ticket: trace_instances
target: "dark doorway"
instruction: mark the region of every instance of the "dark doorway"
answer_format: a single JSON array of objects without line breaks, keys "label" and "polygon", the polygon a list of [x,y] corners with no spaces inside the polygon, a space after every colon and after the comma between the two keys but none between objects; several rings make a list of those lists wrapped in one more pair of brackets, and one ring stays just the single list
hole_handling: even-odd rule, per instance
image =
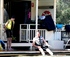
[{"label": "dark doorway", "polygon": [[7,9],[6,9],[9,15],[9,19],[13,14],[15,17],[15,24],[13,32],[14,32],[14,37],[16,37],[16,42],[19,42],[19,36],[20,32],[19,34],[20,29],[19,31],[20,27],[20,24],[24,24],[25,23],[27,19],[28,9],[30,8],[31,10],[31,1],[18,1],[20,2],[16,1],[9,1],[8,4],[9,2],[9,6],[7,6]]}]

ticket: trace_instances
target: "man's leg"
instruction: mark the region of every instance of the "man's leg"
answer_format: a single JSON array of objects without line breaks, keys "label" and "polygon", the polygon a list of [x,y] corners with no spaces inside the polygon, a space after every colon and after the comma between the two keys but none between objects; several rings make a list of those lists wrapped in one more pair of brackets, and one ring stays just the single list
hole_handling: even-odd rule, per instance
[{"label": "man's leg", "polygon": [[9,41],[9,48],[11,49],[12,38],[10,38]]},{"label": "man's leg", "polygon": [[10,41],[8,37],[7,39],[7,50],[9,50],[10,46],[10,42],[9,44]]},{"label": "man's leg", "polygon": [[11,50],[11,48],[12,38],[8,38],[7,41],[7,49],[10,50]]},{"label": "man's leg", "polygon": [[45,54],[42,48],[39,48],[39,50],[44,57]]},{"label": "man's leg", "polygon": [[48,48],[45,50],[52,56],[53,56],[53,52]]},{"label": "man's leg", "polygon": [[9,34],[9,38],[10,36],[9,41],[9,50],[13,50],[11,47],[12,39],[13,33],[10,29]]}]

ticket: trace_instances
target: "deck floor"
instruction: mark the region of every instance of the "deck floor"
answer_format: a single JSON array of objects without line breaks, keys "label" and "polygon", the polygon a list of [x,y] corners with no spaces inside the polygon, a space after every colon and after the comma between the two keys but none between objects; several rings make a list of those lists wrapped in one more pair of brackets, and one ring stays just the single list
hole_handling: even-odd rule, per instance
[{"label": "deck floor", "polygon": [[[38,51],[25,51],[21,50],[23,51],[0,51],[0,56],[16,56],[20,55],[29,56],[35,56],[33,55],[38,56],[42,54]],[[53,50],[51,51],[55,54],[53,55],[66,55],[64,56],[68,55],[67,56],[69,55],[70,57],[70,50]],[[46,52],[45,50],[46,55],[50,55]]]},{"label": "deck floor", "polygon": [[[17,48],[17,50],[14,50],[14,51],[7,51],[5,50],[5,51],[0,51],[0,56],[18,56],[18,55],[23,55],[23,56],[39,56],[40,55],[41,56],[41,53],[39,51],[29,51],[29,47],[31,45],[31,43],[28,44],[28,43],[22,43],[20,44],[20,43],[12,43],[12,46],[15,47],[15,49],[16,49],[16,48],[18,46],[19,48]],[[70,50],[67,49],[64,49],[64,50],[52,50],[53,53],[55,57],[57,55],[57,56],[60,56],[61,55],[61,56],[70,56]],[[50,55],[45,51],[46,55]],[[23,47],[21,48],[21,46],[24,46],[24,48]],[[25,45],[27,45],[26,48]],[[27,48],[28,48],[28,51]],[[29,46],[28,46],[29,45]],[[16,47],[15,46],[16,46]],[[24,49],[25,48],[25,49]],[[24,49],[24,50],[23,49]]]}]

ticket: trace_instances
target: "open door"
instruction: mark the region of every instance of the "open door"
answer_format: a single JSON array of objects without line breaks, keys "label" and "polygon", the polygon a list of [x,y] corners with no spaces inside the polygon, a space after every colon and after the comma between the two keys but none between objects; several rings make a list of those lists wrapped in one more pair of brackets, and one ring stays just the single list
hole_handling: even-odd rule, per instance
[{"label": "open door", "polygon": [[9,17],[10,18],[13,14],[15,17],[15,26],[13,32],[15,38],[16,36],[16,42],[19,42],[19,36],[20,32],[19,34],[20,26],[20,24],[23,24],[27,21],[28,17],[28,9],[30,8],[31,10],[31,1],[18,1],[20,2],[14,1],[8,1],[7,3],[10,5],[7,5],[6,9],[8,13]]}]

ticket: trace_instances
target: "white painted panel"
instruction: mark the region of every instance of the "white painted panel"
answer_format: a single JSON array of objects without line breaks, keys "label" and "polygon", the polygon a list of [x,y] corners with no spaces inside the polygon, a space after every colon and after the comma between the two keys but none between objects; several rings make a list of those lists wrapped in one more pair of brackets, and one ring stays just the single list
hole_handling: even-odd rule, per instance
[{"label": "white painted panel", "polygon": [[51,47],[51,49],[64,49],[64,41],[60,41],[55,40],[51,41],[48,41],[48,42]]},{"label": "white painted panel", "polygon": [[54,5],[54,0],[39,0],[39,6],[50,5]]},{"label": "white painted panel", "polygon": [[61,32],[55,32],[54,37],[55,35],[55,40],[61,40]]},{"label": "white painted panel", "polygon": [[46,40],[54,40],[54,32],[52,31],[47,31],[46,29]]}]

